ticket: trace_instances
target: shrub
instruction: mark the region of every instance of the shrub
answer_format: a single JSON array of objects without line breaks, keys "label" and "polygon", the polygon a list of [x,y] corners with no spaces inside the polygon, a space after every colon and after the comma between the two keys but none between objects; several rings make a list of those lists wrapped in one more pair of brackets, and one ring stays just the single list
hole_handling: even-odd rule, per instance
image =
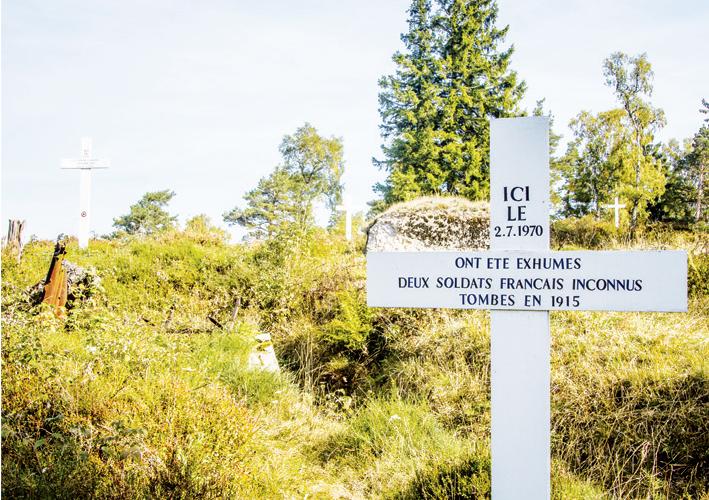
[{"label": "shrub", "polygon": [[551,240],[554,247],[559,248],[571,247],[580,248],[598,248],[609,243],[618,237],[620,233],[615,227],[612,222],[596,219],[593,215],[587,215],[580,218],[570,218],[554,221],[551,225]]},{"label": "shrub", "polygon": [[437,499],[452,498],[473,500],[490,498],[490,461],[488,457],[470,457],[458,463],[451,464],[443,463],[436,463],[423,470],[418,470],[410,484],[405,490],[393,496],[396,500]]},{"label": "shrub", "polygon": [[[26,290],[46,275],[52,242],[28,243],[20,265],[13,257],[2,262],[3,492],[12,497],[270,497],[483,496],[488,495],[489,381],[489,316],[486,312],[366,308],[364,295],[365,259],[357,249],[322,229],[305,234],[248,245],[230,245],[174,230],[150,237],[92,241],[91,252],[76,252],[76,241],[70,244],[71,259],[83,267],[95,267],[105,289],[96,300],[80,302],[65,323],[26,303]],[[706,489],[707,358],[706,330],[707,262],[701,235],[660,227],[649,227],[634,244],[652,248],[688,248],[690,255],[690,313],[684,314],[552,312],[553,496],[563,498],[703,495]],[[245,369],[255,331],[270,331],[285,375],[275,376]],[[242,298],[242,307],[234,326],[230,322],[235,297]],[[225,328],[216,328],[206,316],[216,318]],[[299,380],[302,390],[290,382],[291,375]],[[612,246],[624,245],[613,236]]]},{"label": "shrub", "polygon": [[688,260],[688,292],[691,297],[705,297],[709,296],[709,253],[699,254],[690,254]]},{"label": "shrub", "polygon": [[334,318],[324,326],[324,340],[337,347],[356,352],[366,352],[368,337],[372,329],[370,310],[367,306],[362,293],[352,290],[346,290],[335,294],[338,300],[337,307],[337,312]]}]

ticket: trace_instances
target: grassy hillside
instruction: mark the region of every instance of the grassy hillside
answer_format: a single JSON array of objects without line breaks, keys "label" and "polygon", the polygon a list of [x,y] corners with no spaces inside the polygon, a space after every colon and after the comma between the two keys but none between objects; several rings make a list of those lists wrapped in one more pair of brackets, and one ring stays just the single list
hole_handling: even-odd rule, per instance
[{"label": "grassy hillside", "polygon": [[[381,310],[364,306],[364,258],[359,248],[318,229],[297,241],[273,241],[257,245],[227,245],[211,233],[169,233],[154,239],[95,241],[88,252],[69,244],[67,260],[96,269],[102,290],[71,308],[66,321],[56,319],[48,309],[28,303],[28,289],[45,276],[53,246],[49,241],[28,244],[21,264],[2,256],[2,493],[10,498],[125,498],[129,497],[228,498],[485,498],[489,496],[489,319],[483,311]],[[708,261],[701,236],[672,234],[647,235],[645,247],[685,247],[691,251],[689,313],[683,314],[556,312],[552,314],[552,400],[553,490],[555,498],[703,498],[709,490],[709,337]],[[279,376],[247,369],[246,360],[258,331],[269,331],[285,373]],[[236,323],[230,324],[232,305],[238,296],[243,305]],[[579,246],[566,231],[564,247]],[[215,327],[206,316],[214,317],[224,328]]]}]

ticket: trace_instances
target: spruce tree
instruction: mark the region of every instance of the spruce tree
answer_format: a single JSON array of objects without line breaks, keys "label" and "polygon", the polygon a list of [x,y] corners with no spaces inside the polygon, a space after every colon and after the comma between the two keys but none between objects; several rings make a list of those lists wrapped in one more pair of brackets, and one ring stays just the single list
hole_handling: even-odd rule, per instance
[{"label": "spruce tree", "polygon": [[430,0],[414,0],[409,10],[409,31],[401,36],[406,49],[405,53],[398,52],[392,57],[397,67],[394,75],[384,77],[380,80],[379,109],[382,121],[380,128],[382,135],[389,143],[382,145],[385,160],[373,160],[376,165],[387,170],[389,176],[385,182],[376,186],[375,190],[381,193],[383,199],[373,204],[375,210],[383,208],[395,202],[410,199],[425,193],[435,191],[436,178],[440,176],[438,169],[437,125],[439,112],[441,108],[440,83],[441,76],[440,61],[436,54],[434,35],[432,25]]},{"label": "spruce tree", "polygon": [[395,74],[381,79],[380,109],[384,159],[373,161],[388,172],[387,180],[375,188],[384,198],[374,204],[374,210],[424,194],[452,194],[465,196],[471,199],[486,199],[489,193],[489,118],[511,116],[518,112],[517,105],[524,91],[524,85],[509,68],[512,49],[499,50],[508,28],[496,28],[497,7],[494,0],[414,0],[409,11],[409,31],[401,36],[407,51],[397,52],[393,59],[397,66]]},{"label": "spruce tree", "polygon": [[441,41],[441,58],[443,69],[443,104],[440,126],[444,140],[441,144],[444,176],[441,190],[446,193],[465,196],[471,199],[487,199],[489,195],[489,119],[510,116],[520,113],[516,106],[523,94],[525,86],[509,68],[513,48],[499,49],[510,27],[499,29],[495,26],[498,9],[495,0],[441,0],[441,11],[437,17],[438,37]]}]

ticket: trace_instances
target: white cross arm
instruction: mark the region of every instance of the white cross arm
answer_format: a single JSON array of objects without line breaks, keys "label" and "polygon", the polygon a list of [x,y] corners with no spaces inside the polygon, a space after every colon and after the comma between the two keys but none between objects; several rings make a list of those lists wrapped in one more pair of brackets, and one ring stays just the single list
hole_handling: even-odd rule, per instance
[{"label": "white cross arm", "polygon": [[79,159],[65,159],[61,160],[61,169],[80,169],[84,170],[99,169],[106,169],[110,167],[110,160],[100,159],[81,158]]},{"label": "white cross arm", "polygon": [[367,257],[367,300],[370,307],[390,307],[526,310],[590,310],[679,312],[687,310],[687,254],[683,251],[511,251],[474,252],[372,252]]}]

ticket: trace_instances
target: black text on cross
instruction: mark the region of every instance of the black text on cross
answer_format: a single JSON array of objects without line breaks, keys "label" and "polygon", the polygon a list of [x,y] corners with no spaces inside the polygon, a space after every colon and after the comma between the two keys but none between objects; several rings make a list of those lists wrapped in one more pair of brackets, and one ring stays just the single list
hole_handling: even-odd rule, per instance
[{"label": "black text on cross", "polygon": [[416,277],[411,276],[407,277],[398,277],[398,284],[399,288],[429,288],[429,277]]},{"label": "black text on cross", "polygon": [[[505,186],[503,189],[503,201],[508,202],[508,201],[517,202],[526,202],[530,201],[530,191],[529,186],[515,186],[511,187]],[[515,206],[507,205],[507,221],[526,221],[526,205],[517,205]]]}]

